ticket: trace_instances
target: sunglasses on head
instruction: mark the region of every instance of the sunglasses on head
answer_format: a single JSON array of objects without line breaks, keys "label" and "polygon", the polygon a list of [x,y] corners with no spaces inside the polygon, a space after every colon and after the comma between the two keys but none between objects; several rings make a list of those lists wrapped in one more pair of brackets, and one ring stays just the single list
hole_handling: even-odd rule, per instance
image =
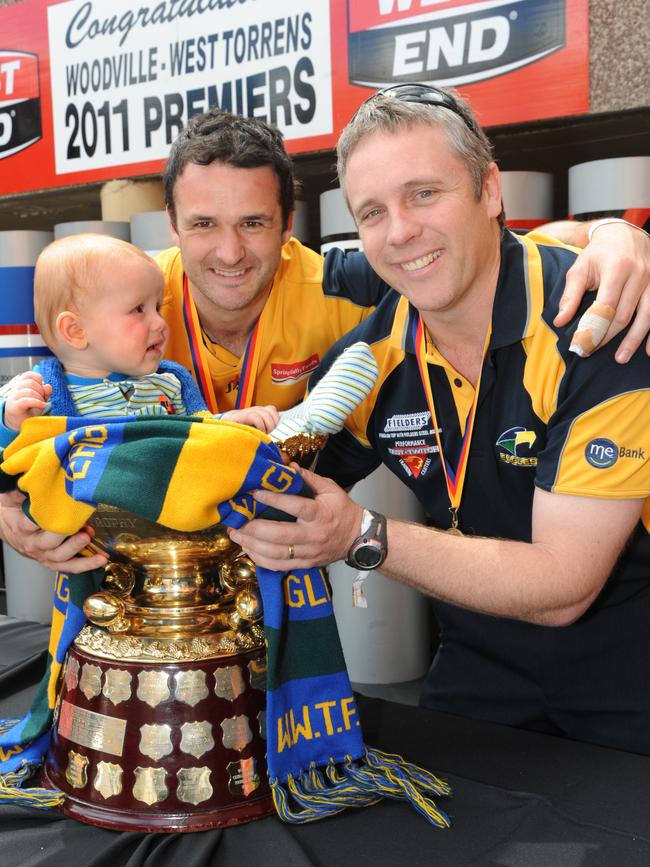
[{"label": "sunglasses on head", "polygon": [[364,105],[381,95],[390,94],[401,101],[420,104],[442,107],[456,114],[472,132],[476,133],[475,126],[451,95],[432,85],[413,83],[401,83],[381,89],[364,101]]}]

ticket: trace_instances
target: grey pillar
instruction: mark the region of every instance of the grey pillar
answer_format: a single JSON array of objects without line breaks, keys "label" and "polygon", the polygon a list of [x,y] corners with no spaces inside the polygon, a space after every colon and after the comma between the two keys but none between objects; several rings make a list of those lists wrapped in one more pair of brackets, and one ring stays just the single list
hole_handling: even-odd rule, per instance
[{"label": "grey pillar", "polygon": [[131,242],[152,256],[174,245],[169,221],[166,210],[135,213],[130,217],[131,235]]},{"label": "grey pillar", "polygon": [[119,221],[93,220],[95,221],[76,221],[60,223],[54,226],[54,238],[57,240],[72,235],[83,233],[95,233],[108,235],[129,242],[130,240],[130,227],[129,222]]},{"label": "grey pillar", "polygon": [[[33,301],[33,278],[36,261],[41,251],[53,238],[52,233],[35,231],[0,231],[0,362],[0,384],[4,384],[17,374],[32,368],[45,355],[49,354],[34,324]],[[53,573],[34,561],[23,557],[3,542],[4,568],[8,614],[16,618],[44,622],[50,622],[52,607]]]},{"label": "grey pillar", "polygon": [[553,219],[553,175],[547,173],[532,171],[502,171],[501,175],[502,181],[502,194],[507,224],[514,228],[531,229]]},{"label": "grey pillar", "polygon": [[647,223],[650,206],[650,156],[628,157],[604,159],[578,164],[569,168],[569,213],[579,219],[610,215],[621,216],[641,226]]}]

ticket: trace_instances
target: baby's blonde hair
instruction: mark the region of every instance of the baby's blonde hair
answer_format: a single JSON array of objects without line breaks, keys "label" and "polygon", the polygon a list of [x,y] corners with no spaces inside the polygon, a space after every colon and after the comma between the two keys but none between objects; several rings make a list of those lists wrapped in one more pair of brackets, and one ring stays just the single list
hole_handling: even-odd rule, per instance
[{"label": "baby's blonde hair", "polygon": [[88,233],[67,236],[48,245],[39,256],[36,264],[34,278],[34,301],[35,321],[46,344],[54,351],[57,345],[56,322],[58,315],[65,310],[78,311],[79,304],[82,299],[102,290],[102,273],[114,261],[124,262],[126,257],[134,257],[146,261],[159,272],[158,265],[143,251],[130,243],[105,235]]}]

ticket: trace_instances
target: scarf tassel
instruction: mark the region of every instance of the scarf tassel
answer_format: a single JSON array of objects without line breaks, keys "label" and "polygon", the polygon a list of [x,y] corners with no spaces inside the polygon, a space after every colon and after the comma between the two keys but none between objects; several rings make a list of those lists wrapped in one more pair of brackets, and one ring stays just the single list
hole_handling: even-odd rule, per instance
[{"label": "scarf tassel", "polygon": [[64,795],[60,790],[53,790],[42,788],[21,788],[22,784],[35,774],[40,767],[40,763],[23,762],[20,767],[12,771],[0,775],[0,803],[21,806],[25,806],[40,809],[48,809],[58,807],[63,803]]},{"label": "scarf tassel", "polygon": [[290,775],[283,785],[277,779],[270,784],[277,813],[283,821],[293,824],[303,824],[333,815],[345,809],[370,806],[385,798],[407,801],[432,824],[441,828],[449,828],[450,818],[435,805],[432,795],[446,796],[452,794],[449,785],[431,773],[394,755],[366,748],[365,760],[354,761],[349,756],[339,764],[331,760],[323,771],[314,765],[298,777]]}]

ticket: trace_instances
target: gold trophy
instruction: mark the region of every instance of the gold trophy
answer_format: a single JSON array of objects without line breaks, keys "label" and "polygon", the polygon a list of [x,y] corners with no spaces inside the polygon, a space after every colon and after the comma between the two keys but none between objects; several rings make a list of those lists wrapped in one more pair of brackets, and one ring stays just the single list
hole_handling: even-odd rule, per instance
[{"label": "gold trophy", "polygon": [[[64,791],[63,812],[82,821],[110,828],[149,831],[194,831],[246,822],[273,813],[265,759],[265,658],[262,609],[253,562],[232,542],[221,524],[192,534],[179,532],[110,506],[99,506],[89,521],[94,536],[93,547],[109,555],[103,589],[87,598],[83,609],[89,621],[76,638],[67,655],[55,710],[52,740],[43,770],[43,784]],[[306,465],[328,437],[303,434],[281,444],[283,455]]]}]

